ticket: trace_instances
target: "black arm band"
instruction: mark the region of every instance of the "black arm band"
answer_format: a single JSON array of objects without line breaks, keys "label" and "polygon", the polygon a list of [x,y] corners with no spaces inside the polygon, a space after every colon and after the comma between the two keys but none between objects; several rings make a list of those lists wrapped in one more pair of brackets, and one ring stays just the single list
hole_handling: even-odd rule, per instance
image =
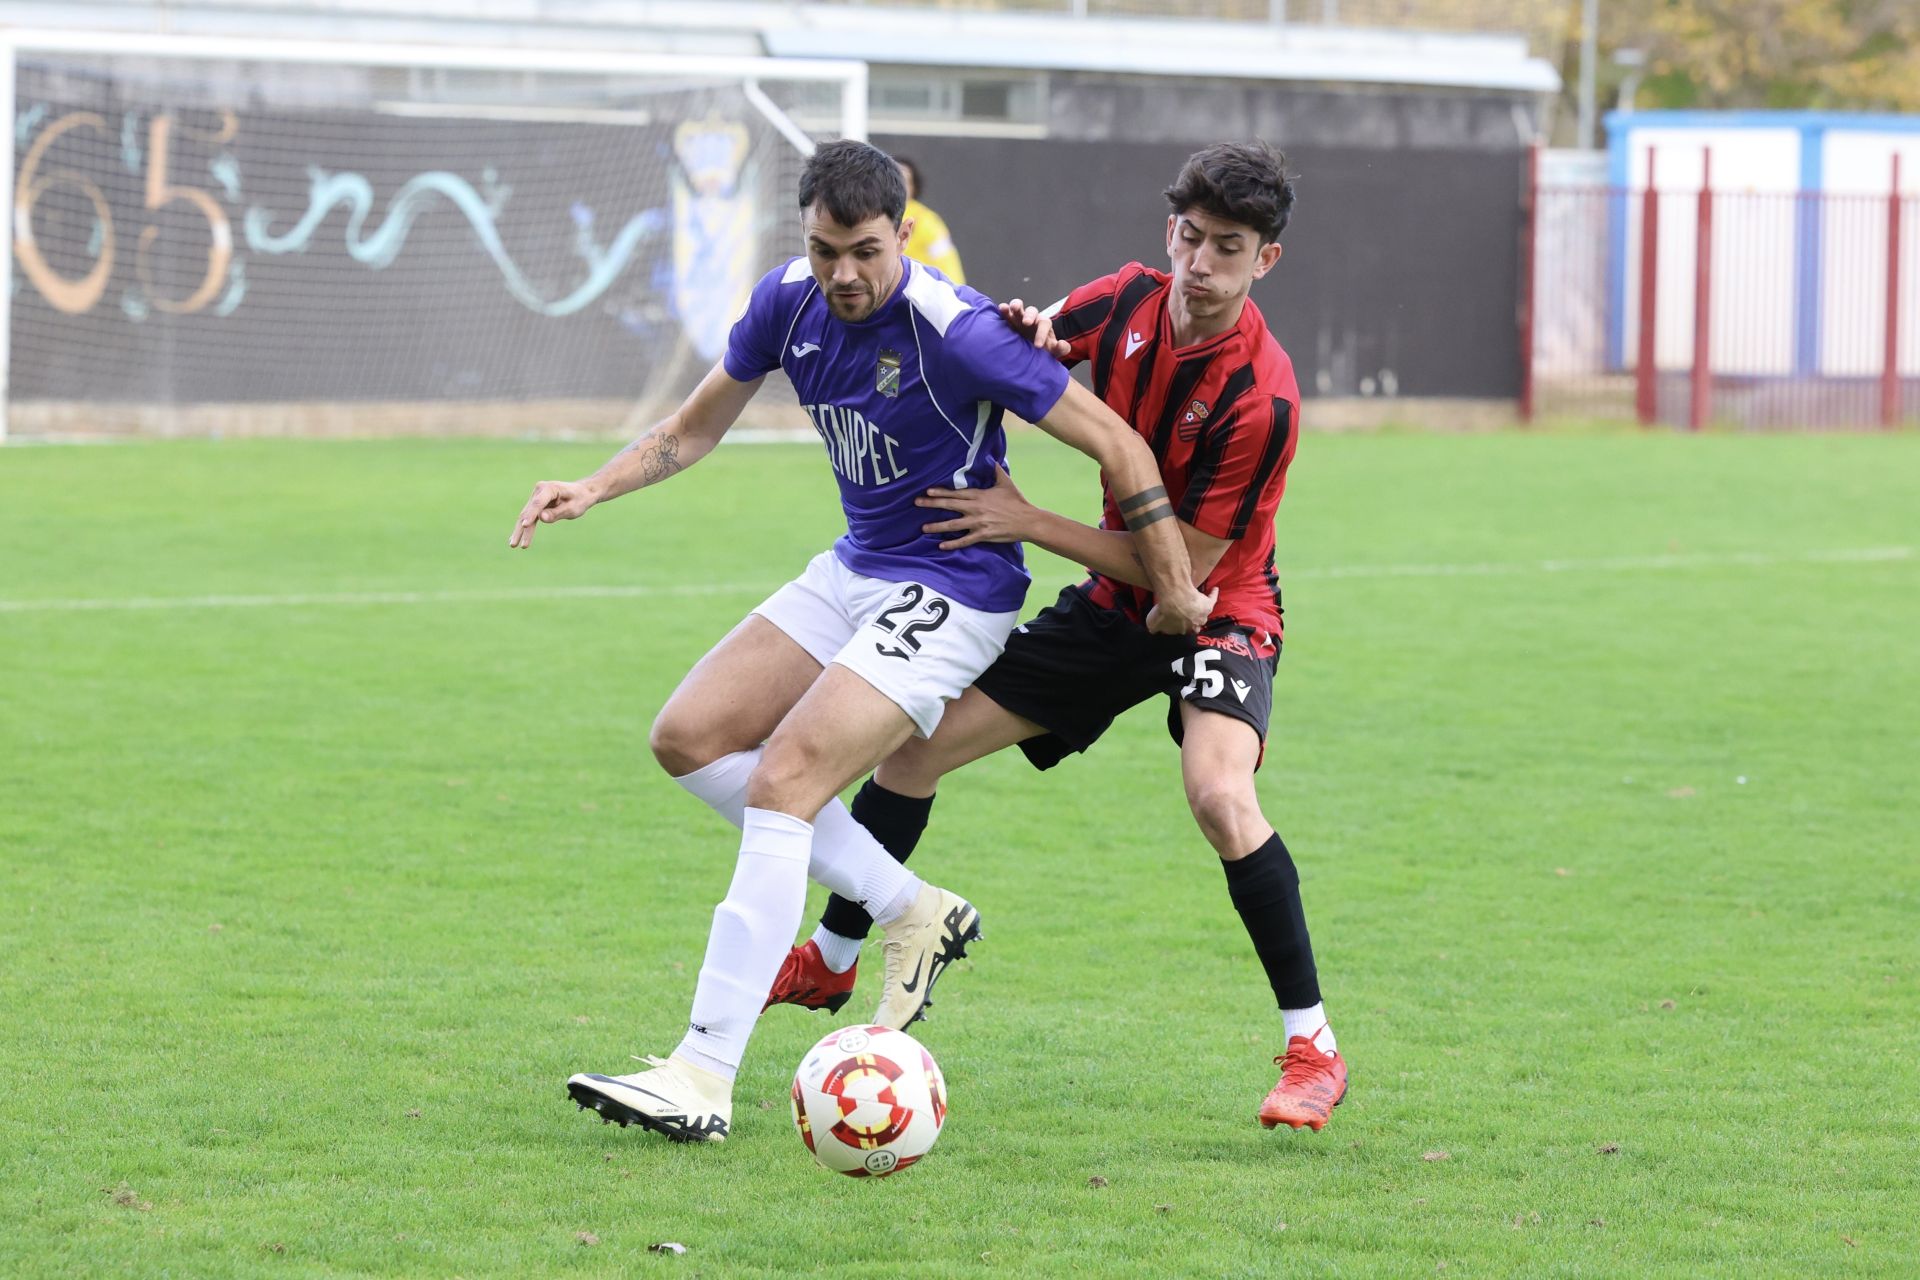
[{"label": "black arm band", "polygon": [[1163,519],[1173,517],[1174,511],[1170,504],[1164,503],[1148,511],[1124,517],[1129,530],[1137,532]]}]

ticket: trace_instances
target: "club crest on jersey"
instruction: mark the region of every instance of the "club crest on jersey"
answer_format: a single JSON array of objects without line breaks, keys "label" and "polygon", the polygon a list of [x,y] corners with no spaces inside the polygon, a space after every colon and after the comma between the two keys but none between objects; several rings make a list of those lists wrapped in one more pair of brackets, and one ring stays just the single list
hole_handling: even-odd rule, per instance
[{"label": "club crest on jersey", "polygon": [[879,394],[895,399],[899,393],[902,358],[901,353],[890,350],[882,350],[879,354],[876,369],[876,378],[875,389]]},{"label": "club crest on jersey", "polygon": [[1202,425],[1210,413],[1210,407],[1202,400],[1196,399],[1191,401],[1181,421],[1179,435],[1184,440],[1191,440],[1196,437]]}]

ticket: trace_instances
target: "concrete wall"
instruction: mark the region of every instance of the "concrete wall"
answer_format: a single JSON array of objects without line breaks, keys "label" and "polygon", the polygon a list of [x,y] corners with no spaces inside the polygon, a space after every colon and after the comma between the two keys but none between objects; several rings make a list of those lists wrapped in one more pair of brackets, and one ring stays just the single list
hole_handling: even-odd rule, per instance
[{"label": "concrete wall", "polygon": [[[1300,195],[1279,268],[1256,288],[1254,298],[1293,359],[1305,395],[1505,398],[1517,395],[1519,373],[1516,310],[1522,155],[1518,150],[1380,149],[1301,146],[1287,152]],[[875,143],[917,160],[928,178],[927,202],[949,222],[972,284],[994,296],[1047,301],[1132,259],[1164,267],[1166,205],[1162,195],[1194,143],[971,140],[880,135]]]},{"label": "concrete wall", "polygon": [[1339,85],[1299,85],[1213,79],[1190,80],[1067,73],[1050,74],[1046,128],[1048,137],[1082,141],[1183,142],[1221,138],[1263,137],[1288,147],[1347,147],[1374,150],[1438,149],[1508,151],[1527,146],[1540,132],[1544,99],[1537,96],[1454,89]]}]

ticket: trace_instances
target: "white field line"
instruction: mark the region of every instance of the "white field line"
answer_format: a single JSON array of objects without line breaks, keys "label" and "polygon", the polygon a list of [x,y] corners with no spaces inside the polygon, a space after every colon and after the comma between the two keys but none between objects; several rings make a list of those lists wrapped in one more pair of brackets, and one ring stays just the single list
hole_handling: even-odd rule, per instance
[{"label": "white field line", "polygon": [[301,607],[306,606],[371,606],[513,602],[545,600],[697,597],[771,591],[777,584],[707,583],[675,585],[599,585],[461,590],[321,593],[5,600],[0,598],[0,614],[13,613]]},{"label": "white field line", "polygon": [[[16,613],[455,604],[565,600],[667,598],[767,594],[781,584],[771,582],[664,585],[587,585],[455,590],[99,598],[0,599],[0,614]],[[1504,576],[1569,573],[1659,571],[1713,568],[1760,568],[1809,564],[1865,564],[1907,561],[1917,553],[1910,545],[1786,552],[1737,552],[1533,560],[1529,561],[1356,565],[1296,568],[1284,574],[1281,581]]]},{"label": "white field line", "polygon": [[1916,554],[1912,546],[1829,549],[1787,553],[1739,552],[1552,559],[1534,561],[1345,566],[1299,569],[1282,576],[1282,583],[1295,579],[1485,576],[1594,572],[1650,571],[1726,567],[1774,567],[1787,565],[1829,563],[1873,563],[1908,560]]}]

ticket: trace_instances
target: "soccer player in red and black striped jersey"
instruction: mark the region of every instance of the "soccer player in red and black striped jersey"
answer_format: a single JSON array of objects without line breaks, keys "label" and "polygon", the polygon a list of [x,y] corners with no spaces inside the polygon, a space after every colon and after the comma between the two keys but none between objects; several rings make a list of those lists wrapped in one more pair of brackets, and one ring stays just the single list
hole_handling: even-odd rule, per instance
[{"label": "soccer player in red and black striped jersey", "polygon": [[[1298,439],[1299,395],[1290,360],[1247,295],[1277,263],[1294,196],[1282,155],[1263,144],[1219,144],[1192,155],[1166,194],[1171,207],[1166,234],[1171,273],[1135,264],[1076,289],[1044,314],[1011,302],[1002,315],[1070,366],[1090,362],[1093,390],[1150,442],[1171,504],[1160,513],[1179,520],[1200,591],[1217,594],[1212,615],[1198,635],[1159,636],[1146,625],[1154,602],[1126,520],[1133,513],[1108,490],[1098,528],[1029,505],[1002,471],[992,489],[933,489],[920,503],[941,515],[925,526],[955,548],[983,541],[1030,541],[1088,566],[1092,575],[1013,633],[1004,652],[948,710],[931,740],[912,740],[881,765],[854,802],[853,814],[898,858],[910,853],[926,824],[938,779],[958,766],[1014,743],[1042,770],[1090,746],[1122,711],[1164,693],[1191,811],[1223,863],[1231,899],[1244,921],[1282,1012],[1286,1044],[1281,1077],[1257,1113],[1263,1125],[1322,1128],[1346,1091],[1347,1071],[1325,1017],[1293,859],[1259,806],[1253,778],[1263,755],[1282,631],[1281,597],[1274,564],[1274,518]],[[834,900],[812,940],[792,952],[768,1000],[831,1008],[852,987],[852,966],[869,925],[857,907]]]}]

